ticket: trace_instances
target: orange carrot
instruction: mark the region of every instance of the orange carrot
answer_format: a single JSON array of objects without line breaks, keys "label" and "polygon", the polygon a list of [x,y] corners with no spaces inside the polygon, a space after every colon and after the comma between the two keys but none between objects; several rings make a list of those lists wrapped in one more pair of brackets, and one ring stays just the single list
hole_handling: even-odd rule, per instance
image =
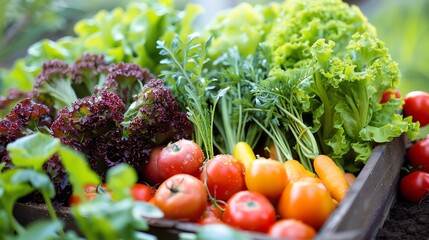
[{"label": "orange carrot", "polygon": [[348,173],[344,173],[345,176],[350,186],[356,181],[356,176],[354,174],[350,173],[346,172]]},{"label": "orange carrot", "polygon": [[284,168],[285,168],[288,181],[289,184],[289,182],[297,180],[302,177],[316,177],[316,175],[310,171],[309,171],[306,169],[304,167],[299,161],[295,160],[287,160],[287,161],[283,163]]},{"label": "orange carrot", "polygon": [[327,187],[333,198],[340,203],[345,196],[350,186],[343,172],[329,156],[323,155],[318,155],[314,160],[313,164],[316,172],[318,176],[326,187]]}]

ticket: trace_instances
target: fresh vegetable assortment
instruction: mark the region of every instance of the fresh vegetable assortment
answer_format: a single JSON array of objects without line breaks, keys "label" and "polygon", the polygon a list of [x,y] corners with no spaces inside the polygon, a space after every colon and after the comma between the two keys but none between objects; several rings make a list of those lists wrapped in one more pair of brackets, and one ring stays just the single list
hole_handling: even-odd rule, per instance
[{"label": "fresh vegetable assortment", "polygon": [[[11,70],[3,72],[2,79],[11,89],[1,101],[0,106],[5,113],[0,123],[0,196],[8,196],[0,204],[0,215],[4,220],[4,236],[28,234],[12,216],[12,206],[20,197],[48,204],[53,224],[58,223],[52,204],[69,205],[83,235],[91,240],[100,237],[133,239],[148,227],[140,217],[164,217],[203,224],[218,223],[212,227],[230,236],[246,239],[237,229],[260,232],[278,237],[313,238],[344,198],[357,175],[368,159],[374,146],[405,134],[414,142],[417,138],[419,127],[427,124],[428,94],[420,92],[401,97],[394,91],[400,80],[399,69],[373,28],[356,6],[350,6],[340,0],[292,0],[255,6],[243,4],[221,14],[211,23],[199,29],[194,27],[193,20],[201,7],[192,4],[182,11],[175,10],[172,1],[161,0],[148,3],[131,3],[127,9],[116,9],[111,12],[102,11],[92,18],[80,21],[75,25],[76,37],[67,36],[55,42],[44,40],[34,44],[26,57],[17,61]],[[422,139],[407,151],[411,165],[424,171],[428,165],[426,139]],[[400,185],[414,184],[421,194],[411,196],[413,202],[427,194],[427,186],[411,178]],[[32,179],[22,178],[24,166],[46,183],[46,189],[35,182],[22,186]],[[51,232],[53,237],[73,236],[57,225]],[[113,224],[119,211],[126,222],[118,228]],[[106,224],[106,228],[88,229],[96,222]],[[197,236],[205,236],[210,228],[203,226]],[[84,169],[82,173],[76,173],[78,167]]]}]

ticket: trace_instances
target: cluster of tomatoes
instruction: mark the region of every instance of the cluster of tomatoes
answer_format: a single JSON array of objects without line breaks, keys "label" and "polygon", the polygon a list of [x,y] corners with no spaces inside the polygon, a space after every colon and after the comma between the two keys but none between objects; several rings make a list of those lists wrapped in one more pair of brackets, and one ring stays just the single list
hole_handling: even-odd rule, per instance
[{"label": "cluster of tomatoes", "polygon": [[[426,138],[420,139],[413,143],[407,150],[407,162],[412,168],[405,168],[409,171],[400,179],[399,189],[402,196],[409,201],[416,204],[429,195],[429,134]],[[403,106],[403,113],[407,116],[412,116],[414,122],[419,122],[421,127],[429,126],[429,93],[421,91],[414,91],[407,94],[404,98],[405,102]],[[397,99],[401,96],[396,92],[388,92],[386,98],[393,94]]]},{"label": "cluster of tomatoes", "polygon": [[[301,163],[295,160],[290,160],[284,163],[270,158],[257,158],[248,144],[242,142],[238,143],[233,154],[219,154],[206,161],[202,150],[194,141],[183,139],[164,146],[156,147],[152,151],[144,173],[148,185],[137,183],[130,191],[131,195],[135,200],[150,202],[162,210],[165,218],[187,221],[201,224],[220,223],[237,229],[257,232],[279,237],[288,237],[306,239],[314,237],[340,201],[335,199],[322,180],[313,173],[305,169]],[[88,200],[108,188],[103,186],[90,186],[86,189]],[[78,204],[81,200],[72,198],[72,204]]]}]

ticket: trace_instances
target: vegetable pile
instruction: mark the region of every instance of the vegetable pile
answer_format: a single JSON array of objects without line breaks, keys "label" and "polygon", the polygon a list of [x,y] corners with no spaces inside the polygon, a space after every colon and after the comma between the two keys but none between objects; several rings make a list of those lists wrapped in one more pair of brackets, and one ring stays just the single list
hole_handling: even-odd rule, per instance
[{"label": "vegetable pile", "polygon": [[[174,10],[172,1],[133,3],[127,8],[98,13],[94,18],[81,20],[75,27],[76,37],[67,36],[55,42],[46,40],[34,44],[26,57],[17,61],[11,70],[3,72],[2,79],[9,88],[8,95],[0,99],[0,106],[5,114],[0,123],[0,158],[3,168],[0,178],[0,191],[10,179],[6,175],[33,164],[22,164],[17,156],[20,144],[29,143],[36,153],[45,149],[48,153],[39,161],[33,170],[52,181],[56,194],[32,194],[29,201],[41,200],[62,205],[70,204],[84,236],[107,236],[106,232],[91,233],[82,217],[85,206],[128,203],[131,209],[135,201],[148,201],[160,209],[165,217],[202,223],[215,222],[239,229],[286,237],[313,237],[345,196],[351,184],[370,156],[374,146],[405,134],[412,140],[416,139],[420,125],[426,124],[425,118],[400,114],[405,101],[400,97],[386,97],[385,93],[396,88],[400,80],[400,71],[383,42],[377,38],[375,30],[356,6],[350,6],[340,0],[294,0],[255,6],[241,4],[229,11],[220,13],[214,21],[201,29],[194,29],[193,20],[201,7],[192,4],[182,11]],[[87,160],[88,173],[97,177],[88,181],[72,172],[62,149],[67,149]],[[18,223],[10,222],[7,233],[25,234]],[[124,180],[113,180],[112,175],[131,174]],[[9,208],[2,203],[0,209],[11,215]],[[137,226],[130,220],[127,231]],[[44,146],[42,139],[55,145]]]}]

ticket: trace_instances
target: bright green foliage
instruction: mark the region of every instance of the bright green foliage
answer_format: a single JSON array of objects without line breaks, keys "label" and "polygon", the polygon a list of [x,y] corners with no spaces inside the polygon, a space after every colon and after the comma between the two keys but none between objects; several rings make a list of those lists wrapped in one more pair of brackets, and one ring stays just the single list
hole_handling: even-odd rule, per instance
[{"label": "bright green foliage", "polygon": [[32,84],[36,76],[40,71],[42,62],[52,59],[60,59],[70,64],[85,53],[101,53],[105,55],[108,62],[132,62],[149,69],[155,73],[159,73],[159,64],[161,57],[156,47],[156,40],[171,40],[177,34],[184,39],[193,31],[192,23],[195,17],[202,9],[197,5],[188,5],[185,10],[181,11],[174,9],[172,1],[147,1],[143,2],[131,2],[125,9],[119,7],[109,11],[100,11],[93,18],[83,19],[75,24],[74,29],[77,36],[65,36],[56,41],[46,39],[35,43],[28,50],[28,54],[25,58],[17,60],[11,69],[3,72],[2,79],[6,88],[14,87],[23,90],[31,90]]},{"label": "bright green foliage", "polygon": [[212,48],[209,49],[209,57],[215,59],[219,57],[231,48],[236,47],[241,55],[246,56],[254,53],[260,43],[265,39],[265,35],[270,31],[272,25],[279,15],[279,8],[277,3],[272,3],[264,5],[259,5],[253,6],[247,3],[242,3],[226,12],[219,13],[214,21],[208,26],[207,33],[208,34],[213,36]]},{"label": "bright green foliage", "polygon": [[273,26],[271,31],[266,40],[267,44],[273,49],[274,63],[284,69],[293,67],[301,61],[306,59],[311,58],[310,48],[316,41],[322,38],[336,42],[334,50],[341,50],[345,48],[354,33],[358,32],[362,33],[367,32],[374,35],[375,31],[374,27],[368,23],[366,18],[356,6],[350,6],[346,3],[340,0],[325,0],[317,1],[307,0],[303,1],[299,0],[287,0],[280,7],[280,21]]},{"label": "bright green foliage", "polygon": [[[63,232],[63,222],[58,220],[56,213],[51,201],[55,194],[54,186],[47,174],[42,171],[40,164],[46,162],[54,153],[58,154],[73,186],[74,194],[85,200],[78,206],[72,207],[71,212],[76,221],[79,232],[86,239],[155,239],[151,235],[137,232],[148,229],[148,225],[144,217],[159,218],[164,215],[158,208],[148,203],[137,202],[132,199],[129,192],[130,186],[137,182],[137,174],[133,168],[125,164],[110,168],[107,173],[107,183],[111,188],[110,194],[101,194],[89,203],[84,196],[84,185],[89,184],[100,184],[100,178],[90,168],[82,154],[60,143],[51,136],[40,133],[35,133],[19,139],[9,145],[14,154],[9,153],[13,163],[20,163],[20,168],[14,168],[3,170],[4,164],[0,165],[0,239],[26,239],[30,238],[41,239],[80,239],[74,231]],[[38,191],[43,195],[51,220],[36,221],[24,228],[13,216],[13,208],[18,199],[27,195],[34,191]],[[29,151],[34,153],[34,158],[28,156]],[[23,161],[26,156],[28,160]],[[114,201],[111,196],[115,196]]]}]

